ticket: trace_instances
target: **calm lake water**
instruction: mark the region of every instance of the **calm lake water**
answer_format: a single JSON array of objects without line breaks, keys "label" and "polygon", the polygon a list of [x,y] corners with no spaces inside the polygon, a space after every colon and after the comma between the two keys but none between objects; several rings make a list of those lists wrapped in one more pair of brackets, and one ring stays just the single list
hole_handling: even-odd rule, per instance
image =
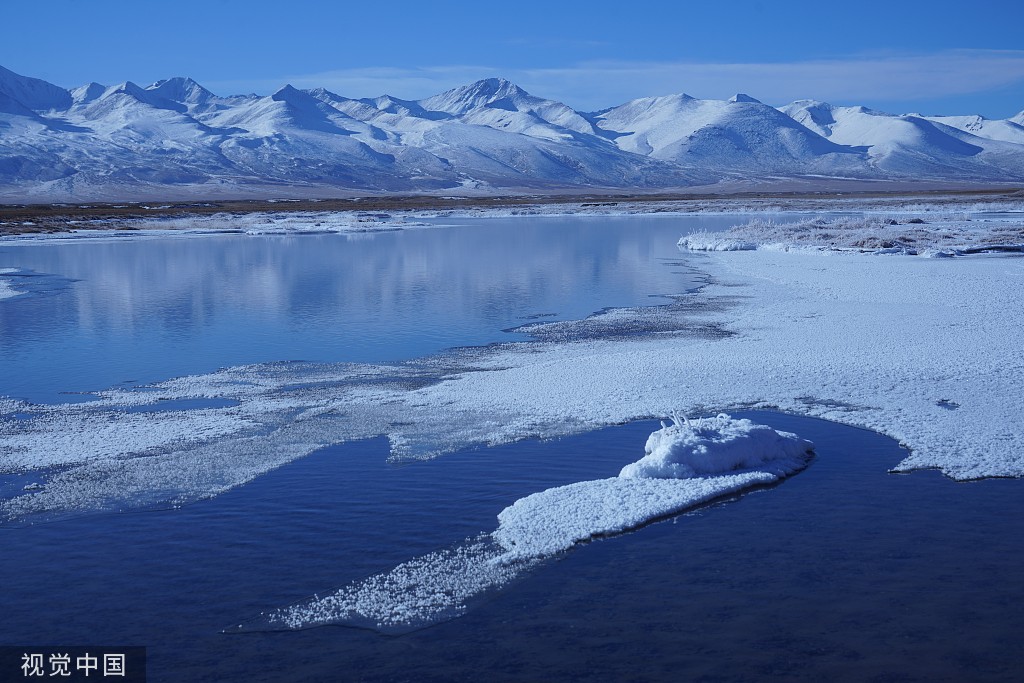
[{"label": "calm lake water", "polygon": [[478,345],[524,338],[501,331],[534,320],[580,319],[604,307],[650,305],[652,295],[681,293],[696,283],[673,264],[681,258],[675,243],[685,231],[726,227],[735,217],[673,217],[489,219],[455,222],[451,227],[348,235],[206,235],[148,239],[114,238],[0,244],[0,266],[29,272],[11,279],[16,289],[33,293],[0,303],[0,394],[42,402],[66,402],[65,392],[99,390],[124,382],[149,382],[246,363],[282,360],[388,362],[416,357],[460,345]]},{"label": "calm lake water", "polygon": [[[401,466],[386,463],[387,441],[376,439],[325,448],[217,498],[170,510],[101,514],[0,530],[1,645],[76,644],[148,646],[150,681],[735,681],[739,680],[1012,681],[1024,664],[1024,584],[1017,575],[1024,559],[1024,497],[1016,480],[956,484],[931,471],[901,477],[886,473],[905,453],[887,437],[822,421],[771,413],[741,415],[800,434],[818,445],[812,467],[780,485],[577,549],[527,574],[463,617],[398,637],[345,627],[226,635],[221,630],[274,608],[326,592],[495,526],[495,515],[521,496],[553,486],[612,475],[639,456],[654,423],[631,424],[559,440],[471,450]],[[129,381],[152,381],[248,362],[279,360],[377,361],[410,358],[456,346],[519,338],[502,330],[535,319],[578,319],[605,306],[648,305],[699,284],[699,274],[683,263],[674,243],[684,231],[725,226],[736,218],[479,219],[443,228],[358,236],[214,236],[123,241],[105,240],[0,247],[0,268],[21,268],[15,287],[31,294],[0,302],[0,394],[54,403],[69,398],[60,392],[94,390]]]}]

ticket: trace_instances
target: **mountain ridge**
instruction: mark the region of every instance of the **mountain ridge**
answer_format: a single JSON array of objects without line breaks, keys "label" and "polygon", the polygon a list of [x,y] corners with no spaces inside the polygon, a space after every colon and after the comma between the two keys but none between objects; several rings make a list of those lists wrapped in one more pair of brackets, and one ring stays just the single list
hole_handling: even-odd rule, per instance
[{"label": "mountain ridge", "polygon": [[659,190],[734,182],[777,182],[782,179],[811,183],[818,179],[912,182],[922,180],[963,184],[1024,182],[1024,112],[1000,121],[973,115],[947,116],[897,115],[803,99],[775,108],[741,92],[728,100],[702,100],[683,94],[641,98],[595,112],[580,112],[560,102],[539,97],[503,78],[484,79],[415,101],[389,96],[353,99],[319,88],[303,90],[286,84],[271,95],[218,96],[190,78],[177,76],[142,87],[129,81],[110,87],[93,82],[71,90],[0,68],[0,199],[7,201],[124,198],[161,194],[204,195],[359,192],[474,192],[580,190]]}]

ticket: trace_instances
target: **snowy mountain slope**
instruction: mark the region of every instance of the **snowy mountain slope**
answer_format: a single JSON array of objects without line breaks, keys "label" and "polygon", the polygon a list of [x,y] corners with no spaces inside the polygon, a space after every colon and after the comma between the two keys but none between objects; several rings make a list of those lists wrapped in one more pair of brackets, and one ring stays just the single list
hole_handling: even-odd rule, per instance
[{"label": "snowy mountain slope", "polygon": [[0,114],[8,114],[30,118],[41,119],[36,113],[24,105],[19,101],[8,95],[4,92],[0,90]]},{"label": "snowy mountain slope", "polygon": [[39,79],[22,76],[0,66],[0,93],[19,103],[28,109],[39,112],[55,110],[63,110],[71,105],[71,95],[67,90]]},{"label": "snowy mountain slope", "polygon": [[505,79],[491,78],[453,89],[432,97],[421,100],[418,104],[426,111],[447,113],[460,118],[463,122],[551,139],[567,138],[569,131],[586,135],[594,135],[595,131],[593,126],[584,116],[561,103],[533,96]]},{"label": "snowy mountain slope", "polygon": [[711,176],[701,177],[694,172],[668,167],[655,161],[627,154],[602,142],[538,139],[524,133],[509,133],[484,126],[447,123],[425,132],[419,144],[427,151],[450,160],[457,169],[472,169],[471,177],[493,186],[507,185],[510,179],[519,187],[542,188],[546,186],[653,187],[691,184],[700,180],[711,181]]},{"label": "snowy mountain slope", "polygon": [[35,181],[49,181],[65,177],[75,171],[65,162],[60,154],[48,150],[45,145],[40,145],[38,141],[51,133],[50,122],[0,91],[0,189],[5,185],[12,185],[23,179],[31,179]]},{"label": "snowy mountain slope", "polygon": [[386,95],[375,98],[353,99],[341,96],[321,88],[308,91],[311,95],[355,119],[376,125],[383,129],[398,133],[406,131],[420,131],[434,127],[432,122],[455,119],[452,115],[444,112],[433,112],[425,110],[418,102],[405,100]]},{"label": "snowy mountain slope", "polygon": [[356,131],[352,128],[357,124],[355,120],[307,93],[286,85],[270,96],[251,100],[206,116],[201,119],[213,127],[238,130],[242,135],[269,136],[287,129],[298,129],[323,132],[332,135],[353,135]]},{"label": "snowy mountain slope", "polygon": [[298,192],[313,195],[340,191],[429,191],[449,188],[559,190],[578,188],[670,188],[721,181],[816,177],[937,179],[961,182],[1024,180],[1024,113],[1003,122],[973,117],[890,116],[855,107],[836,107],[807,99],[777,110],[743,94],[726,101],[700,100],[684,95],[644,98],[592,114],[580,113],[561,103],[533,96],[505,79],[486,79],[417,101],[387,96],[354,100],[323,89],[301,90],[286,85],[271,95],[219,97],[189,78],[175,77],[144,87],[128,82],[108,87],[93,82],[70,91],[0,68],[0,198],[11,201],[247,194]]},{"label": "snowy mountain slope", "polygon": [[381,149],[366,143],[385,136],[378,129],[351,117],[305,92],[286,85],[271,96],[260,98],[224,111],[206,120],[210,123],[232,130],[233,134],[221,147],[222,153],[238,168],[255,177],[281,177],[304,183],[331,183],[369,189],[410,189],[414,187],[395,155],[385,147]]},{"label": "snowy mountain slope", "polygon": [[92,82],[74,89],[70,90],[73,104],[85,104],[96,100],[103,96],[107,91],[108,87],[95,82]]},{"label": "snowy mountain slope", "polygon": [[944,123],[913,115],[892,115],[860,107],[840,107],[812,100],[801,100],[782,107],[781,111],[808,128],[838,144],[867,148],[871,164],[875,169],[891,175],[924,178],[944,178],[960,176],[980,180],[1018,179],[1024,176],[1024,146],[1012,142],[982,137]]},{"label": "snowy mountain slope", "polygon": [[615,134],[614,141],[623,150],[681,164],[717,169],[721,172],[739,171],[747,173],[757,170],[774,173],[826,173],[840,175],[865,175],[867,171],[863,150],[838,145],[809,130],[781,112],[745,95],[738,95],[728,101],[702,100],[680,94],[639,99],[593,115],[597,127]]},{"label": "snowy mountain slope", "polygon": [[[178,184],[204,182],[223,172],[225,160],[216,147],[227,136],[200,123],[183,112],[184,106],[128,82],[111,88],[92,83],[69,93],[70,106],[64,112],[51,112],[42,120],[46,125],[28,135],[0,135],[0,159],[19,158],[20,171],[6,173],[0,170],[0,180],[23,185],[35,182],[60,181],[59,196],[77,185],[102,186],[149,184]],[[11,167],[0,162],[0,169]]]},{"label": "snowy mountain slope", "polygon": [[1005,120],[994,120],[976,115],[968,116],[933,116],[921,117],[933,122],[949,126],[979,137],[1019,144],[1024,144],[1024,125],[1015,122],[1011,119]]},{"label": "snowy mountain slope", "polygon": [[[621,186],[624,181],[645,186],[651,183],[677,184],[694,176],[626,155],[595,136],[578,136],[541,119],[531,111],[511,113],[528,118],[528,122],[513,129],[494,127],[486,115],[484,123],[462,107],[451,107],[464,114],[442,111],[436,101],[412,102],[385,96],[371,100],[353,100],[320,88],[306,92],[287,87],[269,98],[287,103],[287,109],[272,109],[265,99],[204,119],[212,125],[241,128],[269,139],[272,132],[287,132],[292,141],[313,130],[336,135],[349,135],[361,147],[358,153],[351,147],[344,149],[337,140],[322,143],[331,149],[364,157],[376,153],[395,183],[404,175],[414,180],[441,186],[475,182],[498,186],[542,187],[548,185],[584,185]],[[568,116],[545,101],[525,95],[524,106],[547,107],[561,116]],[[511,86],[517,98],[523,92]],[[505,116],[509,111],[498,109]]]},{"label": "snowy mountain slope", "polygon": [[190,78],[174,77],[174,78],[158,81],[147,87],[146,91],[151,92],[161,98],[185,105],[189,111],[193,111],[219,99],[212,93],[201,86]]}]

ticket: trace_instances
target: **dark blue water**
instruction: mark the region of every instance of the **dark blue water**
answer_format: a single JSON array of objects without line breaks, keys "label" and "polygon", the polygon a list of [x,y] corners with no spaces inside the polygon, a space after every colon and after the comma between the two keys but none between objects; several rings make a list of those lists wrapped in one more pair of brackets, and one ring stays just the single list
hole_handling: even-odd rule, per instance
[{"label": "dark blue water", "polygon": [[13,277],[15,288],[33,294],[0,301],[0,394],[41,402],[63,402],[74,396],[60,392],[94,391],[122,383],[146,383],[246,363],[285,360],[389,362],[421,356],[450,347],[524,338],[501,331],[534,320],[580,319],[604,307],[649,305],[653,295],[681,293],[696,283],[673,264],[680,256],[675,244],[681,234],[704,227],[721,227],[735,221],[722,217],[635,217],[592,219],[566,217],[475,220],[442,229],[418,229],[374,234],[273,236],[219,235],[134,240],[86,239],[44,243],[0,243],[0,268],[18,268],[37,277]]},{"label": "dark blue water", "polygon": [[574,680],[671,681],[802,680],[1013,681],[1021,664],[1024,586],[1018,575],[1024,555],[1024,499],[1015,480],[957,484],[931,472],[899,477],[885,472],[906,453],[887,437],[822,421],[770,413],[746,413],[748,417],[815,440],[818,456],[809,469],[774,488],[750,494],[619,537],[587,544],[537,569],[459,619],[399,637],[341,627],[270,633],[222,634],[220,630],[265,610],[327,591],[494,526],[499,510],[529,492],[578,480],[609,476],[637,456],[655,423],[630,424],[572,438],[476,450],[403,466],[387,465],[383,439],[327,449],[211,501],[174,510],[101,515],[3,531],[1,643],[90,643],[147,645],[151,681],[553,681]]}]

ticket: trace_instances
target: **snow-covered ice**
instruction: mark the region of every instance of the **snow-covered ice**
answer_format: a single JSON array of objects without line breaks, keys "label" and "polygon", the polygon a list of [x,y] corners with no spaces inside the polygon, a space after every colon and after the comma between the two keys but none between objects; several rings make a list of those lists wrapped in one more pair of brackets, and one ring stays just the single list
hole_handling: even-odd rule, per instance
[{"label": "snow-covered ice", "polygon": [[526,568],[526,564],[513,565],[496,561],[503,550],[485,534],[478,538],[404,562],[387,572],[368,577],[323,597],[317,596],[302,602],[262,614],[259,618],[229,630],[297,629],[339,623],[370,628],[390,633],[399,633],[415,629],[462,614],[471,600],[508,583]]},{"label": "snow-covered ice", "polygon": [[539,492],[518,500],[499,514],[499,527],[493,536],[507,551],[507,558],[544,557],[566,549],[581,541],[622,532],[656,519],[745,488],[772,483],[806,467],[814,445],[790,433],[776,431],[766,426],[720,414],[713,418],[677,421],[651,434],[646,444],[644,458],[623,467],[618,477],[576,483]]},{"label": "snow-covered ice", "polygon": [[761,249],[787,250],[796,248],[864,251],[929,256],[950,256],[989,251],[1024,252],[1024,217],[973,220],[967,215],[936,215],[896,217],[874,214],[856,216],[816,217],[780,222],[758,218],[739,224],[724,232],[701,232],[682,236],[677,244],[684,249],[694,251],[739,251]]},{"label": "snow-covered ice", "polygon": [[[0,277],[0,300],[16,297],[24,293],[24,292],[15,289],[12,284],[9,278]],[[18,269],[8,268],[0,268],[0,276],[13,274],[18,272]]]},{"label": "snow-covered ice", "polygon": [[776,431],[764,425],[759,425],[747,420],[734,420],[724,413],[712,418],[701,418],[694,420],[674,418],[673,423],[651,434],[645,446],[645,455],[642,459],[623,468],[619,476],[629,478],[681,479],[710,474],[718,474],[744,469],[764,469],[783,477],[806,465],[806,454],[813,445],[790,433]]},{"label": "snow-covered ice", "polygon": [[485,592],[500,587],[541,561],[587,540],[614,535],[744,489],[771,484],[804,468],[813,454],[813,444],[789,433],[722,414],[710,419],[677,420],[650,435],[643,458],[623,468],[619,476],[555,487],[521,498],[498,514],[499,527],[491,534],[402,563],[393,570],[358,581],[335,592],[264,614],[247,628],[301,628],[332,623],[359,625],[395,632],[417,628],[465,612],[467,602]]}]

